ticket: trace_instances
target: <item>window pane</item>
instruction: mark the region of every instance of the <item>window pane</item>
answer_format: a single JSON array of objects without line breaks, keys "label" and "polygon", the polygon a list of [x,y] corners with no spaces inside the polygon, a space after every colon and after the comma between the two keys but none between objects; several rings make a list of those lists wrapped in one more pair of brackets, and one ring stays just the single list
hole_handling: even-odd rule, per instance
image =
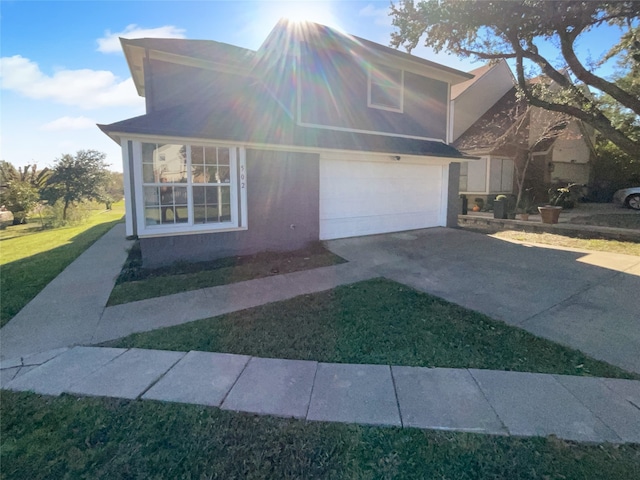
[{"label": "window pane", "polygon": [[174,203],[177,205],[182,205],[186,206],[188,201],[187,196],[187,188],[185,187],[174,187]]},{"label": "window pane", "polygon": [[205,153],[205,163],[208,165],[216,165],[217,161],[217,148],[215,147],[207,147],[204,149]]},{"label": "window pane", "polygon": [[229,149],[227,148],[219,148],[218,151],[218,165],[224,165],[228,166],[230,163]]},{"label": "window pane", "polygon": [[206,208],[204,205],[196,206],[194,204],[194,222],[195,224],[199,224],[206,223]]},{"label": "window pane", "polygon": [[205,160],[204,154],[203,147],[196,146],[192,146],[191,149],[191,159],[192,165],[203,165],[204,163],[204,158]]},{"label": "window pane", "polygon": [[145,225],[155,225],[159,224],[160,215],[159,212],[159,208],[157,207],[146,207],[145,210]]},{"label": "window pane", "polygon": [[159,145],[154,156],[154,168],[160,172],[160,181],[167,183],[186,183],[187,179],[186,170],[187,169],[186,148],[184,145]]},{"label": "window pane", "polygon": [[218,168],[217,175],[215,181],[217,183],[229,183],[230,181],[230,170],[228,166],[222,166]]},{"label": "window pane", "polygon": [[224,203],[229,204],[230,202],[230,187],[220,187],[221,193],[221,203]]},{"label": "window pane", "polygon": [[158,205],[160,196],[159,195],[158,187],[144,187],[144,198],[145,206]]},{"label": "window pane", "polygon": [[206,204],[209,205],[216,204],[216,206],[219,202],[218,196],[219,192],[219,187],[206,187]]},{"label": "window pane", "polygon": [[187,206],[176,206],[175,210],[176,216],[176,223],[187,223],[188,221],[188,210]]},{"label": "window pane", "polygon": [[371,84],[371,104],[376,105],[399,109],[400,107],[400,90],[394,88],[384,87],[377,85]]},{"label": "window pane", "polygon": [[164,186],[159,188],[160,192],[160,200],[162,205],[171,205],[174,203],[173,194],[173,187],[169,186]]},{"label": "window pane", "polygon": [[194,186],[193,189],[193,201],[194,205],[204,205],[205,203],[205,187],[199,186]]},{"label": "window pane", "polygon": [[153,164],[148,164],[144,163],[143,166],[143,182],[148,183],[155,183],[159,180],[154,169]]}]

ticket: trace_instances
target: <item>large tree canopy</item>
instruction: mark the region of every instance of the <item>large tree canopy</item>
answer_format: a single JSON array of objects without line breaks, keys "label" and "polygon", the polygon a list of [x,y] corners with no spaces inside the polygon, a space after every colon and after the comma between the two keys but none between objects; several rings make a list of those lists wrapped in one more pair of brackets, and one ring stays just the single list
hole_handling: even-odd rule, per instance
[{"label": "large tree canopy", "polygon": [[[390,7],[396,31],[392,35],[391,45],[397,48],[403,46],[410,52],[424,36],[424,44],[438,52],[444,50],[463,56],[487,60],[507,59],[515,62],[518,86],[530,105],[570,115],[589,124],[630,156],[639,157],[640,139],[629,130],[640,130],[640,29],[638,22],[640,15],[640,1],[565,1],[531,0],[495,1],[477,0],[459,1],[427,0],[406,0]],[[580,58],[576,51],[580,36],[602,25],[614,26],[620,29],[620,39],[599,62]],[[600,63],[614,58],[624,59],[623,71],[614,80],[605,78],[596,73]],[[550,88],[547,82],[527,82],[531,67],[534,75],[544,74],[554,82],[556,88]],[[627,112],[627,123],[610,118],[611,103],[618,105],[617,112]],[[606,97],[609,107],[605,107],[584,89],[584,85],[596,90],[595,94]],[[546,47],[555,46],[560,57],[542,48],[543,42]]]}]

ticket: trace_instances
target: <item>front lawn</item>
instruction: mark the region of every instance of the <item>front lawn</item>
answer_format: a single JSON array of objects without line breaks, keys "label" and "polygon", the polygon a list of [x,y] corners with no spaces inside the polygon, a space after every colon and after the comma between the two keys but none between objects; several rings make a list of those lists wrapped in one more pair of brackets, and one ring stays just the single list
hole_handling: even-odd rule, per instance
[{"label": "front lawn", "polygon": [[113,204],[112,210],[99,210],[81,225],[43,230],[37,223],[22,225],[10,226],[0,232],[0,267],[2,271],[0,278],[0,326],[4,325],[12,318],[54,278],[91,245],[124,217],[124,202]]},{"label": "front lawn", "polygon": [[140,249],[138,243],[132,249],[108,301],[108,306],[193,290],[299,271],[344,263],[343,259],[325,249],[319,242],[304,249],[290,252],[264,252],[253,255],[226,258],[208,262],[190,263],[179,262],[171,266],[153,269],[143,268]]},{"label": "front lawn", "polygon": [[245,354],[254,356],[345,363],[382,364],[435,367],[472,368],[628,378],[640,377],[603,362],[592,359],[579,351],[565,347],[472,311],[386,279],[375,279],[351,285],[342,286],[330,291],[300,296],[292,299],[186,324],[133,335],[103,344],[110,346],[186,351],[193,350]]},{"label": "front lawn", "polygon": [[95,398],[51,397],[3,391],[1,395],[2,414],[0,458],[2,478],[20,480],[90,478],[95,479],[324,479],[509,479],[620,480],[635,479],[640,469],[640,445],[589,445],[563,441],[553,438],[522,438],[312,422],[229,412],[201,406]]}]

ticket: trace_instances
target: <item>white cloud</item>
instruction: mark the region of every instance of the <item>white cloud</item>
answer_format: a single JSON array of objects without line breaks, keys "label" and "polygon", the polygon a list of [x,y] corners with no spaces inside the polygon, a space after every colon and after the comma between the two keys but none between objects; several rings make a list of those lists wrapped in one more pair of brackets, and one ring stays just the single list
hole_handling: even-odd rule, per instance
[{"label": "white cloud", "polygon": [[120,106],[141,106],[144,102],[143,98],[138,97],[132,79],[121,80],[110,71],[85,69],[77,70],[68,70],[62,69],[49,76],[42,72],[37,63],[21,56],[0,57],[0,72],[1,88],[17,92],[29,98],[36,99],[48,99],[62,104],[76,106],[86,109]]},{"label": "white cloud", "polygon": [[109,30],[106,31],[104,37],[97,39],[98,46],[97,50],[104,53],[116,53],[121,52],[121,46],[119,41],[119,37],[126,38],[185,38],[184,34],[185,30],[170,25],[149,29],[145,29],[133,24],[126,27],[123,31],[113,33]]},{"label": "white cloud", "polygon": [[96,122],[89,118],[83,116],[75,117],[64,116],[41,126],[41,130],[50,131],[59,131],[76,130],[87,129],[96,127]]},{"label": "white cloud", "polygon": [[388,6],[384,7],[376,8],[373,4],[369,4],[363,8],[359,12],[359,16],[364,17],[369,17],[373,18],[375,25],[384,26],[392,26],[392,20],[390,16],[389,17],[390,9]]}]

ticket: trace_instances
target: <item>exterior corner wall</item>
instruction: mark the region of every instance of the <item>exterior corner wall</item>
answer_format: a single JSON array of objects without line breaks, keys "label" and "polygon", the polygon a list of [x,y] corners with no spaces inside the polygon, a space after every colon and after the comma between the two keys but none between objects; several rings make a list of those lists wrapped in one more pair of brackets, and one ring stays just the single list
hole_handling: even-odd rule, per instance
[{"label": "exterior corner wall", "polygon": [[150,268],[170,264],[177,261],[198,262],[233,256],[254,254],[263,251],[287,251],[299,249],[319,240],[319,154],[309,154],[266,151],[248,149],[247,154],[247,195],[248,229],[236,231],[142,238],[140,242],[144,266]]},{"label": "exterior corner wall", "polygon": [[461,209],[460,202],[459,191],[460,163],[454,162],[449,164],[447,195],[447,204],[446,227],[458,227],[458,215]]}]

